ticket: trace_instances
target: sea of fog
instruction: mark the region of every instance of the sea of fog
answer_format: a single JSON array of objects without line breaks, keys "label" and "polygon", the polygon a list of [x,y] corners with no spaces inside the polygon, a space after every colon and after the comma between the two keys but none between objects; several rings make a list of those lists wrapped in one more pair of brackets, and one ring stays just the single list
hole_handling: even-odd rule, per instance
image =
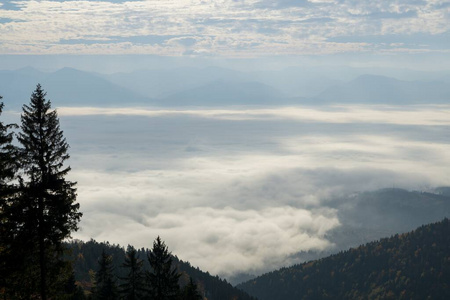
[{"label": "sea of fog", "polygon": [[[62,128],[70,145],[70,179],[78,182],[78,198],[83,214],[80,230],[72,236],[84,240],[93,239],[148,248],[159,234],[175,255],[211,273],[227,276],[240,272],[258,273],[296,263],[294,254],[302,250],[326,250],[333,246],[325,237],[326,233],[340,225],[336,210],[330,204],[334,198],[352,193],[394,186],[414,190],[423,190],[442,185],[448,185],[450,181],[450,105],[434,106],[344,106],[257,108],[249,107],[180,109],[63,107],[58,109]],[[18,121],[18,114],[6,112],[6,119]]]}]

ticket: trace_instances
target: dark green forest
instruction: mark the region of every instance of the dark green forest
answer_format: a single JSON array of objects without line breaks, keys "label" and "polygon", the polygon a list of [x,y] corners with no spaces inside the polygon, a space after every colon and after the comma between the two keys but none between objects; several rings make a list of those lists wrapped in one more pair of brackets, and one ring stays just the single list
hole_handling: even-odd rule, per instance
[{"label": "dark green forest", "polygon": [[262,300],[327,299],[450,299],[450,223],[447,218],[440,222],[423,226],[410,233],[400,234],[364,245],[329,257],[268,273],[255,279],[237,286]]},{"label": "dark green forest", "polygon": [[[82,286],[86,291],[90,291],[93,285],[93,274],[98,271],[99,266],[98,261],[101,256],[102,252],[104,252],[111,256],[115,278],[120,282],[119,278],[124,278],[127,274],[127,269],[122,266],[126,256],[126,249],[118,245],[112,245],[106,242],[100,243],[93,240],[87,242],[79,241],[73,241],[67,244],[68,250],[68,259],[73,261],[75,276],[78,285]],[[227,300],[230,299],[254,299],[241,290],[235,288],[224,280],[210,274],[190,265],[190,263],[182,261],[177,256],[172,256],[173,264],[181,275],[179,279],[180,286],[184,287],[188,285],[191,277],[197,285],[198,290],[203,297],[207,299]],[[147,256],[150,250],[142,248],[136,250],[138,259],[143,261],[143,271],[150,271],[150,265],[147,259]]]}]

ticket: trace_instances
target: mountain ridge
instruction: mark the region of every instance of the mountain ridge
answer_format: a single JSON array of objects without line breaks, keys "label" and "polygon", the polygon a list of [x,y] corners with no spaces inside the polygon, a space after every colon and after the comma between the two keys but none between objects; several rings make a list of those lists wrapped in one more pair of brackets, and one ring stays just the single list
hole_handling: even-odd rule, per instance
[{"label": "mountain ridge", "polygon": [[382,104],[403,104],[450,103],[450,87],[443,81],[434,80],[432,81],[406,81],[380,75],[365,74],[359,76],[352,81],[331,87],[316,96],[321,102],[334,103],[359,103]]},{"label": "mountain ridge", "polygon": [[450,295],[450,222],[447,218],[442,221],[422,226],[411,232],[396,235],[376,241],[321,259],[270,272],[240,285],[238,287],[261,300],[328,299],[448,299]]},{"label": "mountain ridge", "polygon": [[7,108],[20,109],[19,105],[28,99],[36,84],[40,82],[45,90],[51,91],[48,96],[61,106],[78,106],[82,105],[97,106],[196,106],[259,105],[316,105],[339,104],[387,104],[398,105],[421,104],[448,104],[450,100],[450,88],[443,75],[440,80],[426,81],[422,80],[406,81],[382,75],[364,74],[345,82],[324,75],[316,74],[307,75],[297,68],[281,71],[264,71],[247,73],[219,67],[201,68],[188,67],[171,70],[142,70],[126,73],[103,74],[96,72],[88,72],[66,67],[53,72],[42,72],[30,67],[14,70],[0,70],[0,91]]}]

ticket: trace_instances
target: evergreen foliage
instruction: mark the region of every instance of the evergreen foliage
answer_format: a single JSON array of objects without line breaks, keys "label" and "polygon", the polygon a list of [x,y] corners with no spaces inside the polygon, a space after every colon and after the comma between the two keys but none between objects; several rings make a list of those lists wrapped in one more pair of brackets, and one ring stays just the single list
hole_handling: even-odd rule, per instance
[{"label": "evergreen foliage", "polygon": [[83,300],[86,298],[84,292],[82,288],[76,284],[74,271],[72,270],[69,277],[68,277],[64,287],[64,293],[67,297],[61,297],[61,299],[74,300]]},{"label": "evergreen foliage", "polygon": [[114,300],[119,299],[116,282],[114,275],[114,268],[112,264],[112,258],[103,251],[100,259],[98,263],[99,264],[99,268],[95,275],[95,286],[93,292],[93,298],[96,300]]},{"label": "evergreen foliage", "polygon": [[[68,300],[72,296],[65,291],[72,271],[71,264],[62,260],[63,240],[68,237],[72,231],[77,230],[77,224],[81,216],[78,211],[79,205],[75,203],[76,194],[75,183],[68,181],[64,178],[71,169],[63,165],[69,157],[67,151],[69,147],[60,128],[56,111],[52,110],[50,102],[45,99],[46,94],[38,84],[36,90],[32,93],[29,105],[24,105],[21,117],[21,132],[17,135],[21,148],[12,147],[13,133],[8,130],[18,126],[0,124],[0,220],[1,224],[0,235],[0,270],[2,274],[0,281],[0,294],[7,299],[27,299],[39,297],[44,300],[48,297]],[[4,105],[0,103],[0,112]]]},{"label": "evergreen foliage", "polygon": [[[90,277],[98,268],[98,260],[103,250],[110,255],[116,275],[119,279],[119,284],[123,282],[119,278],[126,278],[128,275],[128,270],[122,267],[126,257],[125,250],[118,245],[114,245],[107,243],[99,243],[93,240],[85,242],[79,241],[72,241],[66,245],[70,250],[69,256],[65,259],[74,261],[74,268],[76,280],[78,285],[82,286],[87,293],[92,289],[93,281]],[[213,276],[206,272],[201,271],[199,268],[195,268],[188,263],[180,260],[176,256],[172,256],[173,266],[177,268],[178,272],[183,275],[179,279],[179,283],[181,287],[185,287],[189,282],[189,277],[192,277],[197,285],[197,289],[204,299],[215,300],[228,300],[232,299],[239,300],[250,300],[255,298],[251,297],[246,293],[234,287],[229,283],[217,276]],[[149,272],[151,269],[147,257],[150,250],[142,248],[136,250],[138,259],[143,261],[143,270]]]},{"label": "evergreen foliage", "polygon": [[442,221],[421,227],[410,233],[403,234],[384,239],[322,259],[271,272],[238,286],[244,290],[262,300],[319,299],[450,299],[450,223],[447,218]]},{"label": "evergreen foliage", "polygon": [[[21,247],[17,247],[16,236],[18,228],[14,220],[16,216],[14,210],[13,205],[17,196],[17,184],[12,183],[17,177],[17,149],[12,145],[13,137],[13,132],[10,130],[18,126],[14,124],[6,125],[0,121],[0,275],[0,295],[14,297],[12,296],[22,293],[30,296],[31,292],[25,292],[23,286],[19,281],[23,281],[24,277],[21,271],[25,265],[22,260],[18,259],[21,254],[17,251]],[[4,105],[0,101],[0,116],[2,113]]]},{"label": "evergreen foliage", "polygon": [[75,203],[76,197],[75,183],[65,180],[70,168],[63,165],[69,157],[67,151],[69,147],[60,128],[56,111],[51,110],[51,102],[45,99],[46,94],[38,84],[36,90],[32,93],[29,105],[24,105],[21,117],[21,131],[18,135],[18,140],[21,146],[20,151],[20,166],[25,178],[20,178],[20,194],[11,205],[12,212],[11,217],[15,227],[13,231],[16,242],[15,248],[18,249],[26,267],[33,268],[37,263],[39,271],[39,275],[34,271],[26,274],[34,274],[30,279],[39,283],[39,292],[41,299],[46,300],[49,292],[54,294],[57,279],[66,267],[60,259],[64,239],[70,236],[71,232],[76,230],[81,215],[78,211],[79,204]]},{"label": "evergreen foliage", "polygon": [[29,209],[35,209],[38,220],[37,227],[39,238],[45,243],[60,247],[64,238],[69,237],[71,232],[78,229],[78,223],[82,214],[78,212],[79,204],[75,203],[76,195],[75,182],[68,181],[64,178],[71,169],[63,164],[69,157],[68,150],[69,146],[66,141],[60,128],[57,112],[51,109],[51,102],[45,99],[46,94],[38,83],[36,90],[32,93],[30,105],[24,105],[21,119],[22,123],[21,127],[22,131],[17,137],[21,145],[21,157],[22,167],[27,178],[25,184],[32,207]]},{"label": "evergreen foliage", "polygon": [[172,267],[172,256],[164,242],[158,236],[154,242],[152,250],[148,254],[148,260],[151,267],[151,271],[147,273],[147,279],[149,283],[151,299],[160,300],[168,300],[177,299],[179,296],[180,288],[179,290],[178,280],[180,276],[176,268]]},{"label": "evergreen foliage", "polygon": [[119,287],[122,299],[129,300],[133,300],[144,299],[147,290],[145,287],[145,274],[143,269],[143,265],[144,261],[138,258],[136,249],[132,246],[128,246],[126,254],[125,261],[122,266],[124,268],[128,271],[127,277],[121,278],[123,282]]},{"label": "evergreen foliage", "polygon": [[182,297],[183,300],[202,300],[203,298],[200,294],[197,288],[197,286],[194,282],[192,278],[193,277],[190,277],[189,282],[185,287],[183,290]]},{"label": "evergreen foliage", "polygon": [[[46,94],[38,84],[36,90],[32,93],[29,105],[24,105],[21,117],[21,131],[17,136],[21,148],[12,146],[13,134],[10,129],[18,126],[0,124],[0,274],[0,296],[4,299],[85,299],[85,294],[91,295],[90,299],[165,299],[203,299],[202,294],[211,299],[219,300],[238,299],[253,299],[224,281],[192,267],[188,264],[171,255],[163,241],[158,236],[151,250],[129,248],[126,257],[122,248],[106,244],[72,242],[68,243],[63,242],[72,231],[76,231],[82,214],[78,212],[79,206],[75,201],[76,195],[75,183],[64,179],[71,169],[65,163],[69,157],[67,143],[60,128],[56,111],[51,109],[51,102],[45,99]],[[123,268],[120,280],[121,298],[118,293],[115,271],[119,260],[122,264]],[[98,262],[98,272],[93,271],[94,262]],[[199,284],[194,284],[193,278],[188,279],[191,273]],[[109,256],[105,254],[105,249],[114,253]],[[99,261],[97,252],[100,248],[102,252]],[[4,106],[0,102],[0,116]],[[71,253],[65,251],[67,246],[71,249]],[[184,287],[182,294],[179,284]],[[75,261],[73,269],[71,261]]]},{"label": "evergreen foliage", "polygon": [[[18,127],[14,124],[10,124],[6,125],[0,121],[0,193],[1,199],[5,199],[4,197],[9,195],[10,191],[10,182],[15,176],[17,168],[16,157],[16,148],[12,145],[13,137],[13,132],[9,130]],[[0,117],[2,113],[4,106],[3,102],[0,102]],[[0,100],[2,100],[2,96],[0,96]]]}]

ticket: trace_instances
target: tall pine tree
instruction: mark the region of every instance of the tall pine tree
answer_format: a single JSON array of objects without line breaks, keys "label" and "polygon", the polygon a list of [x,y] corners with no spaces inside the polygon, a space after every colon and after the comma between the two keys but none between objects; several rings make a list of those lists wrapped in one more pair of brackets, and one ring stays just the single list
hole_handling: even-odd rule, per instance
[{"label": "tall pine tree", "polygon": [[144,299],[147,290],[145,287],[145,274],[143,269],[143,265],[144,261],[138,258],[136,249],[132,246],[128,246],[126,254],[125,261],[123,267],[128,270],[127,277],[121,278],[124,282],[120,286],[120,291],[123,299],[128,300],[133,300]]},{"label": "tall pine tree", "polygon": [[119,298],[118,296],[116,283],[114,275],[114,269],[112,265],[112,257],[106,254],[103,249],[101,257],[99,261],[99,268],[95,275],[95,286],[93,291],[93,295],[95,300],[115,300]]},{"label": "tall pine tree", "polygon": [[180,276],[176,269],[172,267],[172,258],[167,246],[165,244],[158,236],[154,242],[152,250],[148,255],[148,259],[151,267],[151,271],[147,273],[147,277],[150,284],[150,289],[151,299],[158,300],[168,300],[177,299],[180,293],[180,289],[178,284],[178,280]]},{"label": "tall pine tree", "polygon": [[34,227],[33,236],[35,240],[38,254],[40,294],[42,300],[47,300],[48,284],[47,279],[49,271],[54,271],[48,267],[49,259],[59,259],[59,255],[62,249],[62,243],[65,238],[70,237],[70,233],[78,229],[78,223],[82,215],[78,210],[80,205],[75,202],[76,196],[75,182],[67,181],[65,177],[71,169],[63,164],[69,157],[68,150],[69,146],[66,141],[60,128],[59,121],[56,111],[51,109],[51,102],[45,99],[46,94],[38,84],[31,96],[31,101],[29,105],[24,105],[21,120],[21,132],[17,137],[21,145],[21,164],[25,177],[22,183],[23,192],[22,209],[34,218],[25,219],[25,223],[31,223]]}]

